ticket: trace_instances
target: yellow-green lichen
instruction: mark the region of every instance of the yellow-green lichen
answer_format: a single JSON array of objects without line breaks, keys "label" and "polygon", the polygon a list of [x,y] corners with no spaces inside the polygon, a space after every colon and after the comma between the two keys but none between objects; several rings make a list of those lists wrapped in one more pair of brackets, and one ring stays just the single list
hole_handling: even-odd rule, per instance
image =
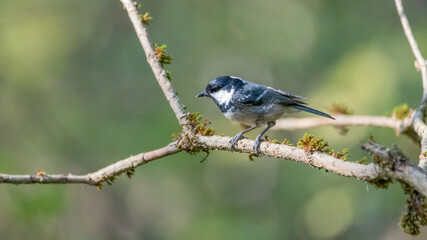
[{"label": "yellow-green lichen", "polygon": [[355,162],[357,163],[365,165],[369,164],[369,163],[366,156],[364,156],[364,157],[357,161]]},{"label": "yellow-green lichen", "polygon": [[250,161],[254,161],[254,157],[257,157],[258,159],[259,155],[255,153],[252,153],[248,155],[248,160]]},{"label": "yellow-green lichen", "polygon": [[379,177],[377,178],[372,180],[368,180],[367,182],[372,185],[376,187],[377,188],[383,189],[387,189],[390,183],[392,183],[392,179],[388,178]]},{"label": "yellow-green lichen", "polygon": [[170,64],[172,59],[171,56],[166,54],[166,49],[167,45],[164,44],[160,46],[155,43],[154,45],[154,49],[156,56],[156,57],[160,63],[163,68],[165,64]]},{"label": "yellow-green lichen", "polygon": [[333,148],[332,151],[332,152],[333,153],[329,154],[336,158],[344,160],[348,160],[347,159],[349,155],[348,150],[348,148],[344,148],[341,152],[334,152]]},{"label": "yellow-green lichen", "polygon": [[401,182],[402,189],[403,189],[405,194],[409,196],[409,198],[406,202],[406,209],[402,216],[401,216],[399,225],[403,230],[405,232],[412,235],[418,235],[420,232],[420,225],[424,227],[427,223],[427,205],[425,201],[425,197],[408,184]]},{"label": "yellow-green lichen", "polygon": [[126,171],[126,174],[129,179],[135,174],[135,168],[130,168],[130,169]]},{"label": "yellow-green lichen", "polygon": [[283,145],[292,146],[294,145],[291,143],[285,138],[282,143]]},{"label": "yellow-green lichen", "polygon": [[346,160],[349,156],[348,152],[348,148],[343,149],[341,152],[336,152],[332,149],[327,148],[330,144],[321,137],[316,138],[311,134],[307,134],[306,132],[302,139],[301,137],[297,143],[297,147],[303,149],[308,153],[312,153],[316,151],[325,153],[334,157],[342,160]]},{"label": "yellow-green lichen", "polygon": [[330,111],[335,114],[348,115],[349,115],[353,114],[353,110],[350,109],[346,104],[342,103],[333,103],[329,108]]},{"label": "yellow-green lichen", "polygon": [[205,136],[212,136],[216,134],[212,127],[206,127],[212,122],[207,119],[206,119],[202,122],[203,115],[202,115],[197,112],[193,112],[195,113],[188,113],[187,117],[189,121],[189,125],[191,125],[195,131],[196,134],[199,134]]},{"label": "yellow-green lichen", "polygon": [[139,14],[139,18],[141,22],[142,23],[146,25],[149,25],[149,21],[152,20],[152,17],[148,15],[150,14],[147,12],[144,14]]},{"label": "yellow-green lichen", "polygon": [[177,146],[182,149],[191,154],[195,154],[201,151],[205,151],[207,154],[210,151],[198,145],[194,138],[195,133],[196,134],[205,136],[222,135],[215,132],[212,127],[207,126],[212,123],[206,118],[202,123],[203,116],[197,112],[187,114],[188,124],[189,128],[178,134],[172,134],[173,140],[178,141]]},{"label": "yellow-green lichen", "polygon": [[138,11],[140,8],[142,8],[142,4],[141,4],[136,1],[134,1],[134,5]]},{"label": "yellow-green lichen", "polygon": [[267,134],[265,137],[264,135],[264,141],[267,142],[277,144],[279,144],[279,141],[275,139],[270,139],[272,140],[268,139],[268,138]]},{"label": "yellow-green lichen", "polygon": [[413,110],[409,108],[410,107],[406,104],[404,104],[394,107],[393,111],[392,112],[392,117],[396,118],[400,120],[402,120],[408,116]]},{"label": "yellow-green lichen", "polygon": [[172,79],[171,72],[168,70],[165,71],[166,77],[170,80],[168,81],[172,81]]},{"label": "yellow-green lichen", "polygon": [[303,137],[299,139],[298,143],[297,144],[298,147],[307,151],[308,152],[312,153],[315,151],[324,152],[329,145],[324,139],[323,137],[313,138],[315,137],[311,134],[309,134],[305,133]]}]

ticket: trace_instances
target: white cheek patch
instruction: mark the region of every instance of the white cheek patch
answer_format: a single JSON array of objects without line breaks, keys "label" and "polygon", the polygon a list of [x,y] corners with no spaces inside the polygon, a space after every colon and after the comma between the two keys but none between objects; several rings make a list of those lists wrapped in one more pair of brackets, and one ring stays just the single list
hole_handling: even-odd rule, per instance
[{"label": "white cheek patch", "polygon": [[217,101],[220,105],[226,104],[226,103],[230,102],[234,93],[234,89],[229,90],[231,91],[221,90],[220,90],[216,92],[211,94]]}]

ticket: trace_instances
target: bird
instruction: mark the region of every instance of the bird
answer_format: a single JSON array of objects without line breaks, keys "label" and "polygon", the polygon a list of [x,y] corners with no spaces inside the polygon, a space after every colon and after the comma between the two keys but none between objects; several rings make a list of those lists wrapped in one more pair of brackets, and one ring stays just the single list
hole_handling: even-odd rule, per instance
[{"label": "bird", "polygon": [[230,148],[232,151],[238,139],[247,138],[242,135],[252,130],[267,125],[265,129],[257,136],[252,150],[258,155],[262,136],[272,127],[276,125],[276,120],[280,118],[285,114],[296,112],[300,110],[314,114],[332,119],[335,119],[328,114],[306,106],[308,104],[302,101],[307,99],[307,98],[255,83],[254,82],[246,81],[239,77],[231,76],[221,76],[214,79],[208,83],[204,91],[198,94],[196,98],[205,97],[211,98],[224,115],[229,119],[250,127],[240,132],[230,140]]}]

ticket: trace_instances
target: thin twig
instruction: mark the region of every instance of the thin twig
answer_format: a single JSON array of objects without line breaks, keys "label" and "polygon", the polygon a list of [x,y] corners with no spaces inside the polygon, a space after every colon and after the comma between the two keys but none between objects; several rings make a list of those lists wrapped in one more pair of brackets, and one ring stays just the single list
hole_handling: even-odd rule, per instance
[{"label": "thin twig", "polygon": [[385,127],[389,128],[394,129],[397,135],[404,133],[406,134],[417,143],[419,144],[421,139],[411,128],[412,114],[402,120],[400,120],[394,117],[378,116],[350,115],[335,115],[333,120],[326,118],[315,117],[309,118],[284,118],[277,121],[276,126],[272,129],[290,130],[305,129],[314,127],[325,126],[343,127],[354,126],[368,126]]},{"label": "thin twig", "polygon": [[424,122],[425,114],[427,107],[427,65],[425,60],[421,53],[416,40],[415,39],[410,26],[403,7],[402,0],[395,0],[397,11],[399,15],[404,32],[406,36],[411,47],[413,53],[416,59],[416,69],[419,69],[421,72],[423,88],[423,94],[422,99],[420,105],[416,110],[413,116],[412,122],[412,126],[415,132],[417,132],[421,139],[421,152],[419,162],[419,166],[425,170],[427,170],[427,135],[426,126]]},{"label": "thin twig", "polygon": [[334,115],[335,121],[327,118],[314,117],[310,118],[284,118],[277,121],[276,125],[273,129],[293,130],[298,129],[303,129],[321,126],[336,126],[340,127],[353,126],[369,126],[386,127],[394,129],[396,132],[400,132],[403,125],[403,121],[395,118],[382,116],[374,116],[352,115]]},{"label": "thin twig", "polygon": [[427,71],[426,62],[422,55],[417,43],[415,39],[410,26],[407,18],[402,4],[402,0],[395,0],[397,11],[399,15],[404,32],[408,40],[411,47],[413,53],[417,61],[417,67],[421,70],[422,76],[422,80],[423,84],[424,94],[427,94]]},{"label": "thin twig", "polygon": [[37,183],[46,184],[53,183],[58,184],[77,183],[81,183],[91,185],[95,184],[89,179],[87,175],[74,175],[70,174],[66,175],[62,174],[44,175],[20,175],[6,174],[0,173],[0,183],[24,184],[30,184]]},{"label": "thin twig", "polygon": [[176,116],[181,126],[188,124],[188,120],[186,117],[187,112],[173,88],[167,76],[166,71],[162,67],[159,61],[156,56],[153,46],[149,41],[146,29],[139,18],[139,14],[132,0],[121,0],[122,3],[127,12],[130,19],[134,27],[136,33],[141,44],[143,48],[148,62],[159,84],[162,89],[164,94]]},{"label": "thin twig", "polygon": [[36,183],[43,184],[55,184],[78,183],[92,185],[98,185],[122,173],[133,169],[148,162],[182,151],[176,147],[176,141],[166,146],[149,152],[139,154],[119,161],[101,169],[95,172],[84,175],[74,175],[70,174],[66,175],[61,174],[23,175],[13,175],[0,173],[0,183],[25,184],[32,184]]}]

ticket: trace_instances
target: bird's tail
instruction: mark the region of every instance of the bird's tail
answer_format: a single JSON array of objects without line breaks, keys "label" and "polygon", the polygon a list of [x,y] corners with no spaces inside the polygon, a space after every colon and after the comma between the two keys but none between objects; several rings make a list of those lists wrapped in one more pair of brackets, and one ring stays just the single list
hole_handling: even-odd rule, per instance
[{"label": "bird's tail", "polygon": [[304,111],[318,115],[326,117],[332,119],[336,119],[331,116],[325,113],[320,111],[306,106],[300,105],[294,105],[290,106],[290,107],[300,110]]}]

